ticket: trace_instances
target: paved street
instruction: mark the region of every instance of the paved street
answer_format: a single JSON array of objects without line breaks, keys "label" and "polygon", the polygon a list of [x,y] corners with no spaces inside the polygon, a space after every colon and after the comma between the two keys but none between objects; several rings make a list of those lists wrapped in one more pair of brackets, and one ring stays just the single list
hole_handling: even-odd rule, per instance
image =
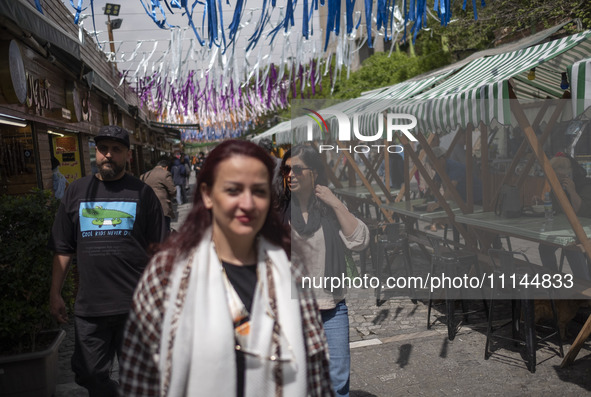
[{"label": "paved street", "polygon": [[[446,324],[437,321],[428,331],[427,326],[427,301],[420,300],[415,304],[406,296],[396,296],[390,291],[383,291],[381,301],[377,303],[371,291],[354,290],[350,292],[347,302],[349,307],[352,373],[351,378],[351,397],[416,395],[425,396],[466,395],[483,396],[495,395],[512,396],[532,395],[541,396],[582,396],[591,394],[591,343],[586,343],[572,366],[566,369],[559,368],[562,359],[558,357],[556,339],[552,339],[537,352],[537,371],[532,374],[527,370],[523,355],[524,346],[514,346],[512,342],[495,339],[493,346],[494,353],[488,360],[484,360],[484,347],[486,336],[486,319],[482,310],[469,316],[469,324],[462,324],[454,341],[448,341]],[[74,383],[69,363],[73,344],[73,328],[69,325],[66,329],[68,334],[60,349],[60,373],[56,397],[71,397],[88,395]],[[586,308],[568,325],[569,336],[563,348],[568,349],[590,309]],[[411,254],[414,267],[428,266],[428,257],[414,245]],[[190,203],[179,207],[179,220],[172,225],[176,228],[190,209]],[[443,320],[444,305],[436,305],[432,314],[432,322],[437,317]],[[537,251],[534,246],[523,245],[529,255]],[[480,309],[480,302],[470,302],[470,309]],[[513,242],[514,248],[521,242]],[[505,318],[511,314],[505,310]]]}]

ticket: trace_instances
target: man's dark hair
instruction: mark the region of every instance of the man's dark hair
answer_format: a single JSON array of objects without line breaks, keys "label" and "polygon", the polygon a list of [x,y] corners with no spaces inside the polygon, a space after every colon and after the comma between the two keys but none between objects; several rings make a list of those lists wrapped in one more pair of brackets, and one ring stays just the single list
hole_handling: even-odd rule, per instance
[{"label": "man's dark hair", "polygon": [[272,152],[273,150],[273,145],[271,140],[267,138],[262,138],[257,144],[268,152]]},{"label": "man's dark hair", "polygon": [[170,160],[168,157],[164,156],[162,158],[161,156],[159,160],[158,161],[157,166],[166,167],[168,167],[170,164]]}]

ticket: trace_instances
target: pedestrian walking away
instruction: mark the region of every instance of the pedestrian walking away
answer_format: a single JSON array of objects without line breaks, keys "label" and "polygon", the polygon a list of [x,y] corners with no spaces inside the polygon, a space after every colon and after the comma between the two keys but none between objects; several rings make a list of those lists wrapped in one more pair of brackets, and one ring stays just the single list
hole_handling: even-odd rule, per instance
[{"label": "pedestrian walking away", "polygon": [[187,200],[185,185],[187,177],[185,166],[181,162],[180,158],[174,158],[173,163],[172,169],[171,171],[176,190],[176,200],[178,205],[185,204]]},{"label": "pedestrian walking away", "polygon": [[282,223],[275,209],[276,196],[272,192],[271,180],[275,163],[259,146],[247,141],[228,140],[218,145],[209,155],[199,175],[191,213],[175,237],[169,238],[147,268],[136,291],[125,336],[121,365],[121,395],[128,396],[243,396],[252,397],[281,395],[287,397],[332,395],[327,354],[327,347],[317,306],[310,292],[296,289],[295,280],[302,276],[302,266],[289,261],[290,247],[289,231]]},{"label": "pedestrian walking away", "polygon": [[175,218],[174,211],[172,205],[172,200],[176,192],[176,188],[171,174],[168,169],[170,163],[168,157],[162,157],[153,169],[141,175],[140,178],[143,182],[149,185],[153,189],[160,201],[164,213],[166,230],[170,233],[171,220]]},{"label": "pedestrian walking away", "polygon": [[185,169],[185,182],[184,186],[186,194],[188,193],[189,189],[189,181],[191,174],[192,168],[190,162],[189,156],[188,155],[184,155],[181,159],[181,163],[184,165]]},{"label": "pedestrian walking away", "polygon": [[61,200],[65,192],[67,185],[67,181],[65,177],[59,170],[60,162],[52,154],[51,158],[52,176],[52,183],[54,195],[56,199]]},{"label": "pedestrian walking away", "polygon": [[75,320],[75,346],[71,362],[76,382],[87,389],[90,396],[108,397],[117,395],[118,382],[110,377],[111,368],[115,355],[119,357],[124,327],[131,304],[133,292],[142,273],[149,260],[148,251],[152,244],[160,243],[165,235],[164,218],[160,202],[151,187],[125,172],[126,163],[131,159],[129,132],[118,126],[103,126],[95,138],[98,173],[81,178],[69,185],[62,200],[54,222],[48,246],[54,252],[50,302],[50,312],[61,324],[68,321],[65,304],[61,291],[72,257],[76,254],[79,283],[74,312]]}]

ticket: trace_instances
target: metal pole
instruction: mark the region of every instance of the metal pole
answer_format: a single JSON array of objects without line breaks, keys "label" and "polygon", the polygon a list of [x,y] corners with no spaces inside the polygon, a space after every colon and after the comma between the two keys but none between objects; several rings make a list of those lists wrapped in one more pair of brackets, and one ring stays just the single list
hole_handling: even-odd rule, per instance
[{"label": "metal pole", "polygon": [[115,59],[115,48],[113,34],[111,23],[110,15],[107,15],[108,19],[107,23],[108,29],[108,34],[110,46],[110,50],[113,54],[113,58],[111,59]]}]

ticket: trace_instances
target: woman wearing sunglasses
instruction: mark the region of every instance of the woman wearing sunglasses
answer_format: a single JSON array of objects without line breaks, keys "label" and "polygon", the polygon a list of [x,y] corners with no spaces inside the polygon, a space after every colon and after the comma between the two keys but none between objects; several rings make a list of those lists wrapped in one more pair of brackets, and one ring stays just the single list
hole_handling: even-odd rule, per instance
[{"label": "woman wearing sunglasses", "polygon": [[125,334],[121,366],[121,396],[153,395],[166,396],[323,396],[332,395],[327,355],[327,347],[317,306],[309,291],[297,291],[294,280],[301,277],[302,267],[289,262],[290,244],[289,232],[272,208],[276,198],[270,186],[275,163],[263,149],[250,142],[229,140],[220,144],[210,153],[198,176],[198,188],[191,211],[180,231],[168,240],[146,269],[137,288]]},{"label": "woman wearing sunglasses", "polygon": [[[345,249],[360,251],[367,247],[369,240],[369,232],[367,226],[348,211],[346,207],[331,191],[327,186],[326,172],[320,155],[312,146],[298,145],[286,153],[283,159],[281,169],[284,180],[284,194],[281,201],[281,208],[285,221],[290,223],[292,228],[292,244],[313,280],[326,280],[335,277],[341,279],[346,273]],[[343,288],[334,289],[330,293],[330,283],[327,287],[314,290],[319,305],[330,351],[330,376],[336,396],[349,396],[350,363],[348,310],[345,301]]]}]

